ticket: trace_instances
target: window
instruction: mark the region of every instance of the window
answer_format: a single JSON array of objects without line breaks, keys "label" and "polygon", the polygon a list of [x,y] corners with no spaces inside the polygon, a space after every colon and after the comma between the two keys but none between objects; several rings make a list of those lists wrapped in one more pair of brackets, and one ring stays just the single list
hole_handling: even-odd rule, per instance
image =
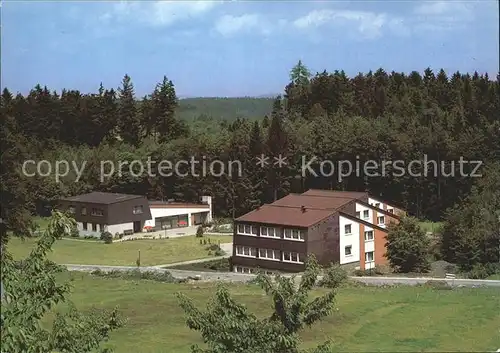
[{"label": "window", "polygon": [[72,205],[68,207],[68,212],[71,214],[75,214],[76,210],[75,206]]},{"label": "window", "polygon": [[274,237],[278,238],[280,237],[278,232],[277,232],[276,228],[270,227],[261,227],[261,236],[266,237]]},{"label": "window", "polygon": [[258,230],[256,226],[240,224],[238,226],[238,234],[247,235],[257,236],[257,231]]},{"label": "window", "polygon": [[388,212],[392,214],[394,213],[394,210],[392,209],[387,209]]},{"label": "window", "polygon": [[358,212],[356,212],[356,216],[357,218],[361,218],[361,214],[358,210]]},{"label": "window", "polygon": [[105,230],[105,225],[103,224],[99,224],[99,228],[100,232],[104,232]]},{"label": "window", "polygon": [[304,241],[304,235],[302,231],[301,230],[293,229],[285,229],[284,232],[284,238],[287,239],[291,240]]},{"label": "window", "polygon": [[92,231],[96,232],[97,230],[97,224],[93,223],[92,223]]},{"label": "window", "polygon": [[93,208],[91,212],[91,215],[94,216],[103,216],[103,210],[98,208]]},{"label": "window", "polygon": [[235,266],[234,272],[241,273],[249,274],[254,272],[254,270],[252,268],[240,266]]},{"label": "window", "polygon": [[279,261],[281,260],[280,256],[280,252],[279,250],[267,249],[259,249],[259,258],[264,259]]},{"label": "window", "polygon": [[374,260],[374,255],[373,251],[371,252],[366,252],[365,255],[365,262],[373,262]]},{"label": "window", "polygon": [[374,237],[373,231],[365,231],[364,233],[365,241],[371,241],[375,238]]},{"label": "window", "polygon": [[299,254],[295,252],[283,252],[283,260],[284,262],[303,263],[303,261],[301,261]]},{"label": "window", "polygon": [[87,211],[86,207],[82,207],[81,210],[81,215],[87,215]]},{"label": "window", "polygon": [[384,224],[385,222],[385,217],[383,216],[379,216],[378,219],[378,224]]},{"label": "window", "polygon": [[363,213],[363,218],[367,219],[368,217],[369,219],[369,210],[364,210]]},{"label": "window", "polygon": [[142,214],[143,212],[143,205],[137,205],[139,206],[134,206],[133,210],[133,214]]},{"label": "window", "polygon": [[83,230],[87,231],[88,230],[88,226],[86,222],[83,222],[82,225]]},{"label": "window", "polygon": [[256,257],[256,248],[245,246],[236,246],[236,253],[238,256],[255,257]]},{"label": "window", "polygon": [[346,234],[351,234],[352,228],[351,230],[351,225],[349,224],[350,225],[345,225],[344,232]]},{"label": "window", "polygon": [[346,246],[345,249],[345,255],[348,256],[352,255],[352,246]]}]

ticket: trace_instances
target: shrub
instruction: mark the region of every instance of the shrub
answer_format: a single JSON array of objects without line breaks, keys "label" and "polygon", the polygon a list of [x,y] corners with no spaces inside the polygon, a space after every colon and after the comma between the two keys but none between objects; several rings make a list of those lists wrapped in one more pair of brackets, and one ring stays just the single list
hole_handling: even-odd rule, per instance
[{"label": "shrub", "polygon": [[105,232],[101,233],[101,240],[103,240],[105,244],[111,244],[113,240],[113,237],[111,233],[109,232]]},{"label": "shrub", "polygon": [[225,252],[220,248],[219,248],[215,251],[214,255],[217,256],[224,256],[225,254]]},{"label": "shrub", "polygon": [[76,225],[72,228],[70,235],[71,237],[75,237],[76,238],[80,236],[80,233]]},{"label": "shrub", "polygon": [[452,288],[446,281],[442,280],[430,280],[425,283],[426,288],[427,287],[437,290],[451,290]]},{"label": "shrub", "polygon": [[202,226],[199,226],[197,229],[196,233],[196,237],[200,237],[199,238],[203,237],[204,233],[204,230]]},{"label": "shrub", "polygon": [[374,269],[375,274],[379,275],[383,275],[388,274],[392,272],[389,266],[385,265],[376,265]]},{"label": "shrub", "polygon": [[485,264],[485,265],[477,263],[470,271],[465,274],[467,278],[472,279],[485,279],[490,276],[497,273],[500,273],[500,264]]},{"label": "shrub", "polygon": [[122,271],[111,271],[107,272],[100,270],[96,270],[90,273],[92,275],[101,277],[114,278],[128,279],[135,280],[151,280],[159,282],[170,283],[178,283],[182,281],[173,277],[171,273],[167,271],[162,272],[148,271],[142,271],[138,270]]},{"label": "shrub", "polygon": [[322,279],[320,280],[318,285],[322,287],[331,288],[337,288],[341,284],[347,280],[348,276],[346,270],[338,264],[332,263],[326,270],[324,274]]},{"label": "shrub", "polygon": [[206,249],[208,250],[215,251],[219,249],[220,249],[219,245],[215,244],[213,244],[209,245]]},{"label": "shrub", "polygon": [[353,272],[354,276],[362,277],[369,276],[374,276],[378,274],[376,269],[375,268],[373,269],[368,269],[364,270],[358,269]]}]

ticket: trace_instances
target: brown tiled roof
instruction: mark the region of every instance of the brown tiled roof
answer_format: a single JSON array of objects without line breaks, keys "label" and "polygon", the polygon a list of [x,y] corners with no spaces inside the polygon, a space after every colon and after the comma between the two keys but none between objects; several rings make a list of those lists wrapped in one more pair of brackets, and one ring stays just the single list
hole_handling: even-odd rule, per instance
[{"label": "brown tiled roof", "polygon": [[112,193],[100,192],[93,192],[89,193],[66,198],[62,199],[66,201],[81,202],[100,204],[110,204],[117,203],[133,199],[140,198],[144,198],[144,196],[127,194]]},{"label": "brown tiled roof", "polygon": [[352,201],[352,198],[336,197],[328,197],[312,196],[301,194],[290,194],[285,197],[274,202],[270,205],[282,206],[299,207],[303,206],[307,208],[327,209],[334,210],[339,208]]},{"label": "brown tiled roof", "polygon": [[309,190],[303,193],[302,195],[309,196],[323,196],[335,198],[347,198],[352,200],[353,199],[358,199],[369,196],[367,192],[359,192],[343,191],[327,190],[313,189],[309,189]]},{"label": "brown tiled roof", "polygon": [[264,205],[259,208],[244,215],[236,219],[236,221],[258,223],[263,223],[281,225],[286,225],[300,227],[309,227],[331,215],[335,212],[334,210],[318,209],[305,209],[304,213],[300,207],[292,207],[272,205]]}]

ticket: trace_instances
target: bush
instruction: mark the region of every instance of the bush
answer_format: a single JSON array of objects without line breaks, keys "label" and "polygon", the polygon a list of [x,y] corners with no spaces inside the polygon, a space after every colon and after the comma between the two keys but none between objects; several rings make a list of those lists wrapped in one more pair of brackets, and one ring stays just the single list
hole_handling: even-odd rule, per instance
[{"label": "bush", "polygon": [[76,238],[80,236],[79,230],[78,230],[77,226],[73,226],[71,231],[70,236]]},{"label": "bush", "polygon": [[105,244],[111,244],[113,241],[113,235],[109,232],[104,232],[102,233],[101,234],[101,240],[103,240]]},{"label": "bush", "polygon": [[200,237],[199,238],[203,237],[204,233],[204,230],[202,226],[199,226],[197,229],[196,233],[196,237]]},{"label": "bush", "polygon": [[495,273],[500,273],[500,264],[487,264],[483,265],[478,263],[478,264],[474,265],[472,269],[468,272],[465,273],[466,277],[470,279],[485,279],[492,275],[497,274]]},{"label": "bush", "polygon": [[442,280],[430,280],[425,283],[425,286],[436,290],[451,290],[452,288],[446,281]]},{"label": "bush", "polygon": [[225,254],[225,252],[220,248],[219,248],[215,251],[214,255],[217,256],[224,256]]},{"label": "bush", "polygon": [[353,272],[354,276],[361,277],[370,276],[374,276],[378,274],[376,268],[372,269],[368,269],[364,270],[358,269]]},{"label": "bush", "polygon": [[348,277],[346,270],[338,264],[334,264],[332,263],[329,268],[327,268],[324,274],[322,279],[320,280],[318,285],[322,287],[331,288],[335,288],[339,287],[342,283],[346,281]]},{"label": "bush", "polygon": [[121,271],[112,271],[106,272],[98,269],[92,272],[91,271],[91,275],[102,277],[113,278],[119,278],[129,280],[151,280],[159,282],[170,283],[178,283],[182,281],[173,277],[171,273],[167,271],[164,272],[146,271],[143,272],[139,270]]},{"label": "bush", "polygon": [[209,245],[206,249],[210,251],[211,249],[211,251],[215,251],[220,249],[219,245],[215,244],[210,244],[212,245]]}]

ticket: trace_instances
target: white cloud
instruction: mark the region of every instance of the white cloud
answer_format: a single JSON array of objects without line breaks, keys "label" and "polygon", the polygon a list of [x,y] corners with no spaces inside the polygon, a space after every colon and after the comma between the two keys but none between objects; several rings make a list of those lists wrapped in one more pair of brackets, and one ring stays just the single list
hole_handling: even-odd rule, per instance
[{"label": "white cloud", "polygon": [[144,24],[154,26],[168,26],[177,22],[196,19],[209,12],[218,5],[223,4],[223,1],[197,0],[199,1],[183,1],[127,2],[124,1],[114,4],[112,10],[101,15],[101,20],[107,23],[112,22],[131,22],[135,21]]},{"label": "white cloud", "polygon": [[413,12],[414,14],[413,20],[415,29],[417,32],[422,31],[430,31],[437,32],[455,29],[462,27],[462,28],[466,27],[464,23],[473,21],[479,9],[482,5],[481,2],[462,2],[447,0],[449,1],[433,1],[423,2],[415,7]]},{"label": "white cloud", "polygon": [[281,19],[274,24],[259,14],[245,14],[240,16],[226,15],[219,18],[216,22],[214,28],[217,32],[224,36],[231,36],[241,32],[252,33],[257,33],[263,35],[268,35],[278,29],[286,26],[287,20]]},{"label": "white cloud", "polygon": [[453,1],[447,0],[449,1],[424,1],[415,7],[414,12],[419,15],[429,15],[433,16],[440,15],[449,15],[457,12],[464,13],[468,11],[467,7],[467,3],[463,2]]},{"label": "white cloud", "polygon": [[356,30],[366,38],[372,38],[379,37],[382,33],[382,28],[391,21],[385,13],[378,13],[361,11],[337,10],[326,9],[324,10],[316,10],[312,11],[306,15],[295,20],[293,23],[296,28],[304,30],[313,27],[319,27],[326,24],[337,25],[355,25]]}]

